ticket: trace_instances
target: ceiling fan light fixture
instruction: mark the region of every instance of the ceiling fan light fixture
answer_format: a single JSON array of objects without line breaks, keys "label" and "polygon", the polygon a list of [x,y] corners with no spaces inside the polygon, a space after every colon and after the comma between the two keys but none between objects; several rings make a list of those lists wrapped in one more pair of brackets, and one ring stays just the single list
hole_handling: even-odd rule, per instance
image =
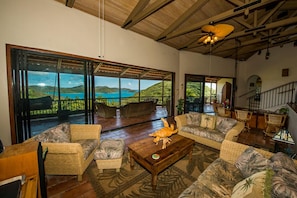
[{"label": "ceiling fan light fixture", "polygon": [[202,37],[197,41],[202,42],[205,44],[209,44],[207,43],[213,44],[218,41],[223,39],[228,35],[234,30],[234,27],[232,25],[226,24],[218,24],[216,25],[206,25],[201,28],[203,32],[205,32],[206,35]]}]

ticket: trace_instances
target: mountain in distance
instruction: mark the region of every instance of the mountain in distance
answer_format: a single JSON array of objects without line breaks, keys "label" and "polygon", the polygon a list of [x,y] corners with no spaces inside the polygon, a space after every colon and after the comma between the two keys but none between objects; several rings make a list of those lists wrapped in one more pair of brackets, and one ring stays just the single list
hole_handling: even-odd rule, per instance
[{"label": "mountain in distance", "polygon": [[[33,98],[45,96],[51,94],[57,93],[58,92],[58,88],[53,86],[44,86],[33,85],[29,86],[29,94],[31,98]],[[60,88],[60,93],[83,93],[84,91],[84,86],[82,85],[80,86],[79,86],[68,88]],[[119,90],[119,88],[112,88],[105,86],[96,86],[95,88],[95,92],[98,93],[111,93],[118,92]],[[135,93],[139,91],[135,90],[129,89],[126,88],[121,89],[127,91],[125,92],[130,92]]]},{"label": "mountain in distance", "polygon": [[[140,91],[140,95],[143,96],[161,96],[162,94],[162,82],[158,82],[160,83],[157,83],[151,86],[146,89]],[[171,82],[169,81],[164,81],[164,91],[163,95],[166,96],[170,96],[171,94]],[[137,94],[136,92],[135,96]]]}]

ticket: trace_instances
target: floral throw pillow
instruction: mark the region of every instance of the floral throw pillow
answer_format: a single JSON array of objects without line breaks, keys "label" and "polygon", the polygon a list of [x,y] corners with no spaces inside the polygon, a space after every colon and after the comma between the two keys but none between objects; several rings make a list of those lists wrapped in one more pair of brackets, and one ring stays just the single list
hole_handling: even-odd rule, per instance
[{"label": "floral throw pillow", "polygon": [[211,129],[214,129],[215,127],[216,122],[216,118],[215,116],[203,114],[201,117],[201,122],[200,127]]},{"label": "floral throw pillow", "polygon": [[270,167],[270,160],[266,158],[261,154],[254,149],[254,147],[248,147],[238,158],[235,163],[235,166],[241,171],[242,175],[246,178],[258,172],[263,171]]},{"label": "floral throw pillow", "polygon": [[262,197],[267,198],[271,197],[271,193],[272,177],[274,173],[270,168],[265,171],[258,172],[243,180],[236,184],[233,189],[231,198],[264,198]]},{"label": "floral throw pillow", "polygon": [[69,143],[70,141],[70,135],[69,129],[70,131],[69,123],[64,123],[59,125],[58,125],[47,130],[34,137],[35,140],[40,142],[57,143]]},{"label": "floral throw pillow", "polygon": [[271,164],[271,165],[275,171],[277,171],[283,169],[283,168],[296,174],[297,174],[297,168],[294,162],[289,156],[284,153],[280,152],[277,153],[276,153],[270,158]]},{"label": "floral throw pillow", "polygon": [[216,123],[216,129],[221,132],[225,134],[236,125],[237,122],[238,121],[232,118],[228,118],[220,117],[218,115]]},{"label": "floral throw pillow", "polygon": [[199,113],[193,112],[189,112],[191,113],[186,114],[186,118],[188,126],[189,125],[193,125],[200,126],[201,118],[201,114]]}]

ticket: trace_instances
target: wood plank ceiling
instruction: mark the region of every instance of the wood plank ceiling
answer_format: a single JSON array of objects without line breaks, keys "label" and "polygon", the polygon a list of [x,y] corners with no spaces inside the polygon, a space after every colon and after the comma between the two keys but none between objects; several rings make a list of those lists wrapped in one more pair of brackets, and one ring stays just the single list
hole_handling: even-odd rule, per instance
[{"label": "wood plank ceiling", "polygon": [[[99,17],[99,8],[104,9],[100,13],[104,13],[104,20],[108,21],[124,28],[140,34],[159,42],[163,43],[179,50],[184,50],[204,54],[211,54],[219,57],[236,59],[242,61],[247,60],[253,55],[262,51],[266,53],[268,48],[278,46],[282,47],[284,44],[291,43],[296,45],[297,37],[297,1],[295,0],[55,0],[69,7],[80,10],[95,16]],[[205,34],[201,29],[204,25],[211,24],[223,24],[231,24],[235,27],[234,31],[223,39],[210,46],[197,41],[201,36]]]}]

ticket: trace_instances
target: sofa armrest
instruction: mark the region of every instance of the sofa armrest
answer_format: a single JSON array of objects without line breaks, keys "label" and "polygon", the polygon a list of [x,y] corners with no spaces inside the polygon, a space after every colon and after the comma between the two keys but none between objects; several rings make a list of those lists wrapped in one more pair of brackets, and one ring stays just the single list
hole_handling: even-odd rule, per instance
[{"label": "sofa armrest", "polygon": [[100,136],[102,128],[102,126],[98,124],[70,124],[70,127],[71,141],[74,141],[84,139],[95,139],[100,140]]},{"label": "sofa armrest", "polygon": [[174,118],[176,122],[176,127],[180,132],[181,127],[187,124],[186,115],[187,114],[183,114],[181,115],[175,116],[175,118]]},{"label": "sofa armrest", "polygon": [[[239,143],[227,140],[223,140],[220,152],[220,158],[234,165],[237,159],[237,158],[250,146]],[[255,148],[256,150],[266,158],[269,158],[274,154],[268,151],[257,148]]]},{"label": "sofa armrest", "polygon": [[244,123],[242,122],[237,122],[235,126],[232,128],[226,133],[225,140],[228,140],[236,142],[240,133],[241,133],[244,128]]}]

